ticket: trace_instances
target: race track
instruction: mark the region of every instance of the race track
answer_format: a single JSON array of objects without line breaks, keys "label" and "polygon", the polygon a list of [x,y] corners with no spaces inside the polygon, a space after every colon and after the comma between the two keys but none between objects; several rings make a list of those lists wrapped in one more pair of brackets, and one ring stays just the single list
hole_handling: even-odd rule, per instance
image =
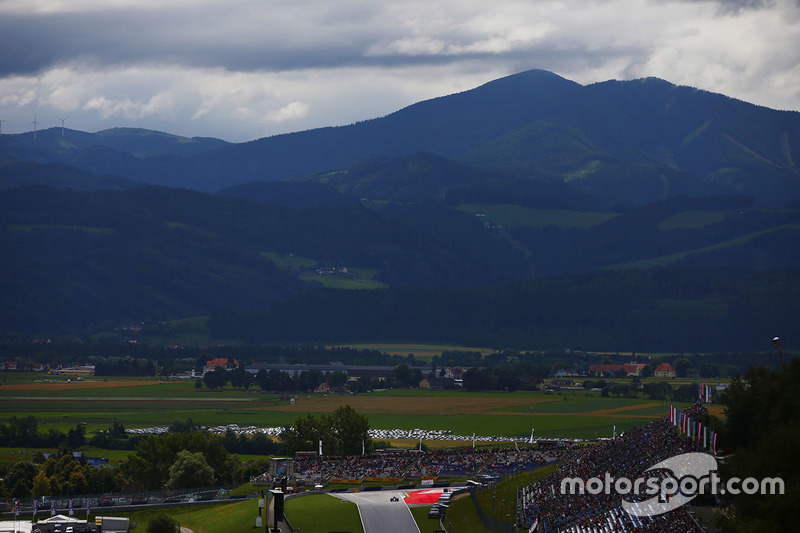
[{"label": "race track", "polygon": [[[330,496],[351,501],[357,505],[365,533],[420,533],[415,521],[407,505],[402,501],[407,491],[373,491],[375,492],[344,493],[330,494]],[[395,502],[390,501],[394,495],[400,500]]]}]

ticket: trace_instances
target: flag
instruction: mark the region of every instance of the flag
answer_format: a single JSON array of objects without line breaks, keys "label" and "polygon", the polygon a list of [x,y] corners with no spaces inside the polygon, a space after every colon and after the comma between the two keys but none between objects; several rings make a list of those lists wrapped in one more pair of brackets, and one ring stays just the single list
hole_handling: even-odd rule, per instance
[{"label": "flag", "polygon": [[35,518],[36,515],[38,510],[38,500],[35,499],[33,503],[33,517]]},{"label": "flag", "polygon": [[717,455],[717,441],[718,433],[714,431],[712,439],[712,451],[714,455]]},{"label": "flag", "polygon": [[517,453],[518,452],[519,454],[520,450],[518,444],[515,440],[514,442]]},{"label": "flag", "polygon": [[86,510],[87,516],[87,520],[90,513],[90,501],[91,500],[87,499],[87,506]]},{"label": "flag", "polygon": [[702,422],[698,422],[697,433],[697,441],[700,443],[703,430],[703,426]]},{"label": "flag", "polygon": [[71,516],[74,514],[73,505],[73,500],[71,499],[69,499],[69,509],[68,513],[70,517]]},{"label": "flag", "polygon": [[319,443],[319,456],[322,457],[323,453],[322,445],[322,441],[320,438]]},{"label": "flag", "polygon": [[56,503],[54,498],[52,499],[51,500],[51,516],[54,516],[56,512]]},{"label": "flag", "polygon": [[19,500],[14,500],[14,512],[15,516],[19,516],[20,512]]}]

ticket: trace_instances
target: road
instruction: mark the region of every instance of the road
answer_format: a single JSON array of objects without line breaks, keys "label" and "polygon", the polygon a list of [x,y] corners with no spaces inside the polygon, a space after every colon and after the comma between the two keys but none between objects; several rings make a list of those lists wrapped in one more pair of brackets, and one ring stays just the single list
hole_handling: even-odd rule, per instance
[{"label": "road", "polygon": [[[409,508],[403,501],[406,491],[377,491],[373,492],[347,493],[330,494],[330,496],[351,501],[357,505],[365,533],[421,533],[418,528]],[[394,502],[389,500],[395,495],[400,501]]]}]

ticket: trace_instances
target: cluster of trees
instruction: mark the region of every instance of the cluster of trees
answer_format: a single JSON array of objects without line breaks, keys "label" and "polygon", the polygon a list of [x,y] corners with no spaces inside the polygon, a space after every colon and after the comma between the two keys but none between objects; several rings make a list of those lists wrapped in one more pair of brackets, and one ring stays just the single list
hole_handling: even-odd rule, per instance
[{"label": "cluster of trees", "polygon": [[648,399],[655,400],[683,402],[693,402],[697,397],[697,390],[698,388],[696,384],[685,384],[674,387],[667,382],[650,382],[642,384],[637,378],[633,378],[631,383],[607,383],[603,380],[599,380],[594,382],[590,380],[584,381],[583,385],[585,389],[594,388],[600,388],[602,396],[610,396],[632,398],[638,397],[641,391]]},{"label": "cluster of trees", "polygon": [[207,373],[195,382],[196,388],[206,387],[210,389],[219,389],[229,384],[234,388],[247,389],[254,385],[264,391],[278,391],[282,392],[309,391],[316,389],[320,384],[325,383],[334,388],[347,387],[350,391],[362,393],[367,392],[375,388],[410,388],[417,387],[423,378],[421,367],[412,367],[407,364],[400,364],[394,368],[391,376],[373,383],[368,377],[364,376],[353,382],[348,381],[348,376],[345,372],[338,370],[327,372],[322,372],[318,370],[305,370],[293,375],[274,369],[268,370],[262,369],[256,374],[247,373],[242,366],[229,371],[219,366],[213,371]]},{"label": "cluster of trees", "polygon": [[[417,364],[413,354],[402,356],[371,349],[317,345],[285,345],[265,344],[217,347],[192,346],[170,347],[123,343],[110,345],[102,342],[96,343],[56,342],[46,344],[22,343],[0,343],[0,359],[17,361],[19,370],[30,370],[35,363],[73,364],[77,361],[95,366],[95,375],[100,376],[131,375],[170,375],[177,372],[191,370],[201,371],[209,359],[226,358],[241,361],[254,361],[291,363],[324,364],[335,361],[351,365],[382,365],[391,366],[403,363]],[[144,329],[160,326],[145,324]],[[117,354],[109,357],[108,352]]]},{"label": "cluster of trees", "polygon": [[128,479],[121,469],[107,465],[93,466],[87,464],[85,457],[75,458],[70,451],[61,454],[55,453],[46,459],[41,453],[37,454],[29,461],[21,461],[12,466],[0,465],[0,496],[23,497],[32,497],[110,492],[120,491],[128,483]]},{"label": "cluster of trees", "polygon": [[59,448],[62,452],[80,447],[86,442],[85,427],[79,424],[65,433],[53,428],[48,429],[47,432],[40,432],[38,426],[38,420],[32,415],[24,417],[13,416],[7,424],[0,424],[0,446],[17,447],[42,447]]},{"label": "cluster of trees", "polygon": [[733,379],[726,395],[726,422],[721,440],[725,449],[733,452],[721,466],[722,478],[738,477],[744,479],[752,477],[760,481],[766,478],[781,477],[785,486],[785,495],[726,493],[722,498],[725,509],[718,517],[718,524],[725,532],[768,531],[789,531],[797,528],[797,505],[800,492],[800,464],[797,460],[797,444],[800,440],[800,389],[796,386],[800,378],[800,359],[794,358],[781,371],[771,371],[762,366],[752,368]]},{"label": "cluster of trees", "polygon": [[359,413],[349,405],[339,406],[332,414],[315,415],[311,413],[297,419],[293,425],[286,428],[283,434],[282,439],[290,453],[301,451],[317,451],[321,443],[324,455],[360,455],[362,451],[370,452],[373,448],[373,443],[368,433],[369,423],[367,417]]},{"label": "cluster of trees", "polygon": [[[83,456],[75,458],[71,452],[87,443],[84,426],[79,425],[65,433],[52,429],[45,433],[38,432],[38,423],[33,416],[12,418],[9,424],[0,424],[0,446],[25,447],[59,447],[59,451],[46,459],[41,453],[34,454],[31,461],[22,461],[11,467],[0,465],[0,496],[27,497],[34,496],[96,493],[116,491],[129,484],[148,489],[197,487],[241,482],[268,470],[269,464],[264,459],[241,463],[234,454],[272,455],[286,453],[287,446],[260,433],[252,436],[237,435],[231,430],[221,437],[207,433],[191,419],[173,421],[167,435],[142,435],[128,436],[123,425],[116,421],[105,431],[97,433],[88,440],[88,444],[105,449],[131,449],[135,452],[119,468],[106,465],[91,467]],[[345,411],[336,418],[345,427],[352,427],[352,421]]]},{"label": "cluster of trees", "polygon": [[165,487],[180,488],[229,484],[236,482],[237,460],[224,447],[219,437],[200,432],[172,433],[164,435],[151,435],[139,442],[135,450],[125,465],[128,474],[132,482],[149,490],[156,490]]},{"label": "cluster of trees", "polygon": [[[262,433],[257,433],[251,436],[241,434],[237,435],[233,430],[228,429],[221,439],[222,445],[229,453],[238,454],[267,455],[281,455],[287,452],[285,444],[275,441]],[[268,470],[264,468],[260,473]]]}]

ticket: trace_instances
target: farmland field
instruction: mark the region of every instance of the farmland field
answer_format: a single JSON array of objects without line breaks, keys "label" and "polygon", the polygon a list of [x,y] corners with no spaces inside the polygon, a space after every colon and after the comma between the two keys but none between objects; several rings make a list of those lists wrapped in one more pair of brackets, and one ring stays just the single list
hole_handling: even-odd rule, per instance
[{"label": "farmland field", "polygon": [[414,354],[416,360],[430,360],[435,356],[439,356],[445,351],[480,352],[483,356],[491,353],[495,350],[485,347],[470,347],[450,345],[417,344],[399,343],[395,344],[379,343],[366,343],[362,344],[351,344],[347,346],[363,350],[375,350],[387,353],[393,355],[405,356],[409,354]]},{"label": "farmland field", "polygon": [[333,395],[295,394],[293,403],[276,395],[250,389],[246,391],[227,389],[218,392],[195,388],[193,380],[154,381],[121,378],[107,381],[101,379],[66,382],[6,382],[0,389],[0,400],[3,406],[0,422],[6,422],[13,416],[35,415],[43,432],[52,427],[63,431],[85,422],[88,431],[107,428],[115,419],[128,428],[163,426],[191,417],[196,423],[209,426],[236,424],[240,426],[274,427],[286,425],[307,413],[330,413],[345,403],[368,416],[372,429],[402,429],[449,430],[456,435],[527,437],[533,427],[536,436],[591,438],[597,436],[610,436],[615,426],[619,432],[666,414],[667,404],[650,400],[600,397],[599,393],[580,390],[553,392],[473,393],[459,390],[449,391],[395,390],[358,394]]}]

